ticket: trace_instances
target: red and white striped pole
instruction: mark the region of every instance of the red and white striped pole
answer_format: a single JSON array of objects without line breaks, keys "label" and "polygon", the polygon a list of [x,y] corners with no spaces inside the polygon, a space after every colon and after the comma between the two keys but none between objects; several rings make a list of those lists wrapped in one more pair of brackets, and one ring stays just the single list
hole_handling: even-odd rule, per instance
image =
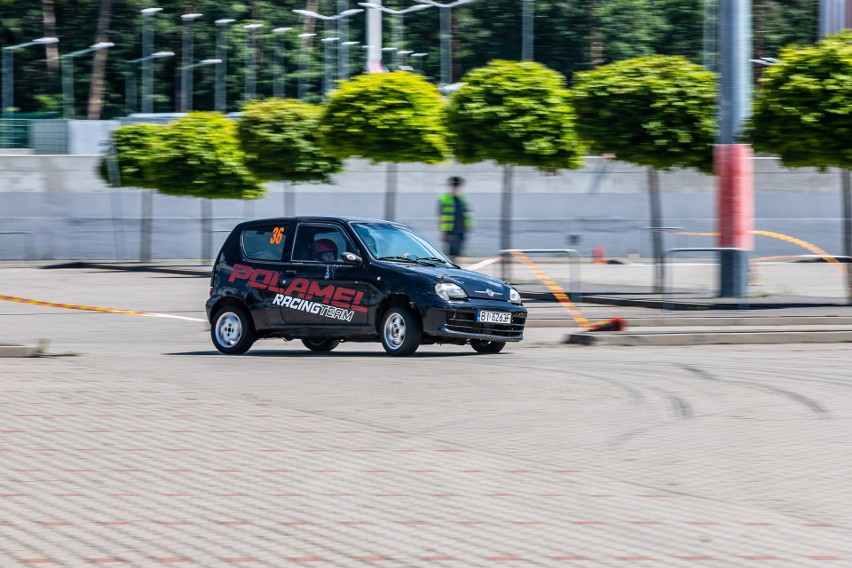
[{"label": "red and white striped pole", "polygon": [[719,122],[720,128],[718,144],[715,148],[714,163],[717,182],[717,198],[718,246],[742,248],[744,252],[732,250],[720,251],[720,282],[719,297],[745,297],[748,291],[748,260],[746,251],[753,249],[754,197],[753,153],[750,145],[737,143],[745,122],[751,113],[752,95],[751,48],[751,0],[719,0],[720,92]]}]

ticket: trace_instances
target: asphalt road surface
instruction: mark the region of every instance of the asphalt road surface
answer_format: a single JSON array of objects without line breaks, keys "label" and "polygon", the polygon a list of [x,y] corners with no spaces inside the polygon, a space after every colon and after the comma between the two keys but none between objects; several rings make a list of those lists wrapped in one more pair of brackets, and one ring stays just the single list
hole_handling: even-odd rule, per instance
[{"label": "asphalt road surface", "polygon": [[[528,339],[498,355],[477,355],[467,346],[426,346],[410,359],[387,357],[379,344],[343,344],[331,354],[312,354],[298,342],[262,341],[245,356],[222,356],[211,346],[207,325],[194,321],[69,310],[0,301],[0,344],[49,340],[49,357],[0,360],[0,566],[324,566],[491,566],[796,567],[852,565],[852,345],[647,347],[567,346],[559,328],[529,328]],[[2,268],[0,295],[202,318],[209,283],[202,278],[143,273]]]}]

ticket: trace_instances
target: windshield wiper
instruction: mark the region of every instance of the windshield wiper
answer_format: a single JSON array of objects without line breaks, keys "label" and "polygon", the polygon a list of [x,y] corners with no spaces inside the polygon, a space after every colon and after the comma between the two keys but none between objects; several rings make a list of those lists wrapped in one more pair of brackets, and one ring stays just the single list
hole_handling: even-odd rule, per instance
[{"label": "windshield wiper", "polygon": [[399,256],[385,256],[381,257],[378,257],[378,260],[397,261],[416,263],[415,259],[409,257]]},{"label": "windshield wiper", "polygon": [[431,265],[434,265],[434,263],[447,264],[453,264],[448,261],[444,259],[437,257],[420,257],[415,259],[416,261]]}]

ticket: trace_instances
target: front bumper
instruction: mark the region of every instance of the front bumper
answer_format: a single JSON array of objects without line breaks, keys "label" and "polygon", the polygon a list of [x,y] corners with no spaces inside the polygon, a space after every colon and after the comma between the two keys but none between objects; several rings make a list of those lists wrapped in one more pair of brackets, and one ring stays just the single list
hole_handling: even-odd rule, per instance
[{"label": "front bumper", "polygon": [[[517,342],[522,340],[527,314],[526,309],[522,306],[488,302],[481,305],[465,303],[450,307],[428,307],[422,314],[423,330],[426,335],[437,337],[450,337],[458,339],[478,339],[490,341]],[[476,322],[476,313],[481,309],[500,311],[508,311],[512,313],[512,320],[511,324],[480,323]]]}]

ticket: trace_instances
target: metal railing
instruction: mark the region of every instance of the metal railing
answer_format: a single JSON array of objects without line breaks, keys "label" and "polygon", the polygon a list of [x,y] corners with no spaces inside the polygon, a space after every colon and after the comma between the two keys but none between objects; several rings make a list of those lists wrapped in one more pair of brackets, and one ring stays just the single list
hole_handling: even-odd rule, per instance
[{"label": "metal railing", "polygon": [[[502,259],[501,265],[503,270],[505,270],[506,264],[506,259],[512,257],[512,251],[519,252],[523,254],[563,254],[569,257],[569,286],[566,292],[569,297],[573,302],[578,303],[582,301],[581,261],[581,254],[575,249],[566,248],[562,249],[505,249],[498,252]],[[573,290],[576,282],[576,292]],[[501,276],[503,280],[507,280]]]},{"label": "metal railing", "polygon": [[[743,254],[747,254],[744,249],[733,247],[699,247],[697,248],[675,248],[666,250],[663,254],[662,273],[662,310],[665,312],[673,311],[673,306],[672,291],[668,285],[668,259],[680,253],[707,252],[716,252],[735,251]],[[738,309],[741,311],[748,311],[750,305],[747,296],[743,302],[743,298],[738,298]],[[719,261],[715,262],[718,266]]]},{"label": "metal railing", "polygon": [[0,231],[0,236],[11,235],[20,235],[23,237],[24,247],[24,259],[28,259],[35,258],[36,253],[35,248],[35,240],[34,233],[29,231]]}]

